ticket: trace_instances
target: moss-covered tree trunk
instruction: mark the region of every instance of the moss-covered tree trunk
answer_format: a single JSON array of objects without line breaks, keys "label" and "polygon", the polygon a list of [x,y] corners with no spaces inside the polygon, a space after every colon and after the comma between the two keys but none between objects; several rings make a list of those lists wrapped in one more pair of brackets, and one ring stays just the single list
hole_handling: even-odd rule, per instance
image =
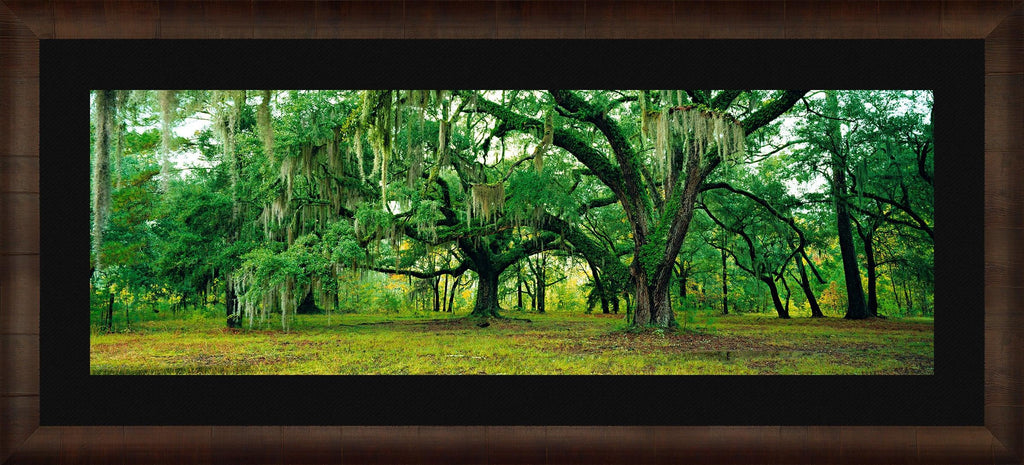
[{"label": "moss-covered tree trunk", "polygon": [[498,288],[500,272],[489,266],[477,270],[478,278],[477,292],[473,309],[470,315],[472,317],[486,318],[491,317],[501,317],[498,296]]},{"label": "moss-covered tree trunk", "polygon": [[111,200],[110,142],[113,125],[115,99],[114,91],[106,90],[101,90],[96,93],[94,103],[96,108],[95,113],[95,147],[93,173],[93,203],[92,247],[95,258],[94,270],[96,274],[101,274],[106,264],[103,258],[101,251]]}]

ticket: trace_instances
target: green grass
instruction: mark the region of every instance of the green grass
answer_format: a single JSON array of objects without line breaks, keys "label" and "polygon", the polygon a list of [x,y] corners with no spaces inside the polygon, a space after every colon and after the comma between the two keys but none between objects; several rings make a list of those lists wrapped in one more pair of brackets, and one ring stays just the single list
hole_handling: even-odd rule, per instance
[{"label": "green grass", "polygon": [[212,313],[186,318],[147,314],[148,321],[133,321],[131,331],[106,333],[94,328],[91,337],[91,374],[519,374],[932,374],[934,370],[932,319],[920,318],[850,321],[837,318],[783,320],[761,314],[698,316],[688,326],[700,331],[632,333],[625,331],[622,316],[563,314],[528,315],[533,322],[491,319],[489,328],[478,328],[473,321],[430,312],[418,315],[347,314],[323,315],[297,315],[287,333],[269,323],[265,329],[231,330],[224,328],[224,318]]}]

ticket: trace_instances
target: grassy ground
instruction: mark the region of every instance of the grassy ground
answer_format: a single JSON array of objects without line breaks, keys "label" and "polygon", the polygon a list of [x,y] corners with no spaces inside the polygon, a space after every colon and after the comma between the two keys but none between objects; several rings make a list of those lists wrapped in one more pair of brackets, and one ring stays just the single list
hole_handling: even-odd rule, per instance
[{"label": "grassy ground", "polygon": [[491,320],[488,328],[477,327],[473,321],[460,319],[428,320],[424,318],[350,314],[332,316],[330,326],[325,315],[297,315],[288,333],[278,330],[230,330],[223,327],[223,318],[213,317],[180,319],[164,318],[132,323],[133,331],[107,334],[94,329],[91,338],[91,374],[729,374],[932,374],[934,370],[932,319],[920,318],[850,321],[837,318],[780,320],[769,315],[752,314],[687,318],[687,330],[675,333],[627,333],[621,316],[589,315],[529,314],[531,321]]}]

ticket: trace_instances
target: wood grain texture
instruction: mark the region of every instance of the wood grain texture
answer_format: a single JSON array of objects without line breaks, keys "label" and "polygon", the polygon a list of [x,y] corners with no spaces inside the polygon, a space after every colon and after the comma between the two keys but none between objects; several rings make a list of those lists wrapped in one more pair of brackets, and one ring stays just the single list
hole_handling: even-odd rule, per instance
[{"label": "wood grain texture", "polygon": [[961,0],[947,0],[942,2],[941,8],[940,25],[942,37],[950,39],[963,39],[989,35],[993,30],[1014,8],[1011,0],[984,2]]},{"label": "wood grain texture", "polygon": [[4,375],[0,380],[0,395],[14,396],[39,395],[39,378],[38,374],[39,360],[39,335],[0,335],[0,370]]},{"label": "wood grain texture", "polygon": [[159,6],[157,0],[109,0],[84,2],[80,1],[58,0],[53,2],[55,39],[91,38],[122,39],[136,38],[141,39],[151,39],[158,37],[159,23]]},{"label": "wood grain texture", "polygon": [[282,426],[214,426],[212,430],[212,462],[217,464],[236,465],[263,464],[282,464],[282,451],[283,447],[281,431]]},{"label": "wood grain texture", "polygon": [[316,12],[316,18],[315,37],[322,39],[353,39],[357,38],[374,39],[399,39],[404,37],[404,6],[402,2],[377,3],[366,1],[336,1],[317,1]]},{"label": "wood grain texture", "polygon": [[185,442],[182,428],[165,426],[126,426],[124,430],[125,444],[125,463],[144,463],[158,465],[188,463],[184,461],[183,453],[191,449],[191,445]]},{"label": "wood grain texture", "polygon": [[763,1],[745,0],[706,1],[707,13],[706,36],[711,39],[777,39],[785,37],[785,1],[767,0]]},{"label": "wood grain texture", "polygon": [[658,445],[651,443],[655,436],[654,428],[632,427],[596,427],[592,426],[580,427],[552,426],[546,428],[544,443],[546,447],[547,463],[578,464],[647,463],[656,463]]},{"label": "wood grain texture", "polygon": [[404,39],[497,39],[497,2],[491,1],[461,0],[425,0],[404,3]]},{"label": "wood grain texture", "polygon": [[935,39],[941,37],[941,5],[937,2],[922,1],[918,2],[904,2],[878,1],[879,21],[878,25],[880,38],[909,39]]},{"label": "wood grain texture", "polygon": [[0,198],[0,203],[4,208],[0,213],[0,254],[39,254],[39,194],[33,193],[1,193]]},{"label": "wood grain texture", "polygon": [[40,262],[39,255],[0,255],[0,335],[39,335],[39,278]]},{"label": "wood grain texture", "polygon": [[543,39],[580,39],[586,36],[586,23],[584,19],[586,11],[586,2],[582,0],[572,0],[560,1],[552,0],[526,1],[515,0],[497,2],[497,38],[502,39],[528,38]]},{"label": "wood grain texture", "polygon": [[[991,29],[986,44],[986,228],[986,424],[985,428],[869,427],[592,428],[486,427],[476,429],[401,427],[292,428],[288,427],[50,427],[38,428],[37,396],[0,397],[0,450],[30,429],[36,429],[6,463],[242,463],[363,463],[532,463],[611,462],[644,463],[1021,463],[1024,456],[1024,420],[1021,335],[1022,259],[1009,256],[1020,251],[1024,218],[1024,142],[1021,137],[1024,54],[1022,0],[1009,0],[1013,15],[1000,18],[1008,2],[903,2],[887,1],[833,2],[824,7],[799,1],[682,1],[671,4],[670,20],[642,11],[668,11],[665,3],[634,3],[640,10],[621,12],[619,7],[603,1],[402,2],[326,1],[315,3],[311,25],[299,25],[310,17],[309,5],[297,4],[294,11],[263,1],[161,1],[153,14],[152,1],[73,2],[65,0],[0,0],[0,167],[4,171],[0,196],[0,265],[18,269],[16,275],[4,274],[0,317],[0,392],[38,392],[38,358],[20,356],[38,343],[38,223],[38,161],[38,38],[70,37],[83,38],[142,37],[195,38],[303,37],[334,38],[468,37],[578,38],[599,33],[611,37],[745,38],[823,37],[834,38],[982,38]],[[653,447],[638,452],[634,444],[645,441]]]},{"label": "wood grain texture", "polygon": [[684,39],[703,39],[708,38],[709,10],[710,11],[709,3],[715,3],[708,0],[692,0],[694,1],[676,2],[674,9],[675,27],[677,38]]},{"label": "wood grain texture", "polygon": [[1024,102],[1024,74],[1011,74],[989,75],[985,77],[986,98],[985,105],[986,110],[985,127],[985,151],[1024,151],[1024,140],[1021,136],[1024,131]]},{"label": "wood grain texture", "polygon": [[54,37],[53,5],[53,0],[2,0],[0,10],[5,10],[11,12],[11,17],[16,19],[21,25],[29,29],[37,39],[50,39]]},{"label": "wood grain texture", "polygon": [[588,0],[585,6],[585,36],[589,39],[648,39],[671,38],[677,36],[675,20],[675,2],[651,2],[631,0],[625,1],[603,0]]},{"label": "wood grain texture", "polygon": [[316,36],[317,20],[316,22],[317,2],[310,0],[295,0],[291,1],[259,1],[253,3],[253,33],[255,39],[308,39]]},{"label": "wood grain texture", "polygon": [[415,446],[417,442],[418,428],[414,426],[385,427],[381,426],[344,426],[342,430],[342,463],[380,464],[405,463],[415,463],[419,456]]},{"label": "wood grain texture", "polygon": [[894,465],[901,464],[918,464],[918,449],[916,427],[896,427],[856,426],[856,427],[840,427],[840,464],[887,463]]},{"label": "wood grain texture", "polygon": [[985,406],[1024,406],[1024,332],[1018,331],[1006,331],[998,334],[993,334],[985,339],[985,356],[986,360],[985,381]]},{"label": "wood grain texture", "polygon": [[9,156],[0,158],[0,193],[39,193],[39,159],[35,156]]},{"label": "wood grain texture", "polygon": [[[1024,272],[1024,247],[1020,240],[1024,234],[1024,229],[998,226],[993,226],[985,229],[984,235],[985,245],[985,262],[1005,267],[1011,274],[1011,279],[1016,278],[1017,284],[1010,283],[1012,287],[1024,286],[1024,276],[1018,274]],[[1020,213],[1010,211],[1007,215],[1019,215]]]},{"label": "wood grain texture", "polygon": [[488,464],[499,465],[510,465],[547,463],[547,455],[546,428],[542,427],[507,426],[488,426],[486,430],[487,455],[486,459]]},{"label": "wood grain texture", "polygon": [[189,1],[159,1],[159,26],[158,37],[179,39],[194,38],[225,39],[242,39],[253,38],[253,3],[249,1],[230,2],[211,0],[193,0]]},{"label": "wood grain texture", "polygon": [[62,429],[57,427],[44,427],[35,429],[31,436],[20,445],[13,453],[6,462],[0,461],[6,465],[51,465],[58,462],[57,458],[60,450]]},{"label": "wood grain texture", "polygon": [[1006,451],[998,456],[1002,455],[1002,459],[996,463],[1022,463],[1022,456],[1024,456],[1024,407],[1018,406],[985,406],[985,425],[994,438]]},{"label": "wood grain texture", "polygon": [[[831,33],[832,22],[830,17],[832,8],[831,2],[822,2],[810,0],[792,0],[785,3],[784,13],[785,21],[785,39],[820,39],[829,37]],[[853,21],[852,17],[836,23],[842,23],[846,21]]]},{"label": "wood grain texture", "polygon": [[0,3],[0,10],[7,14],[0,14],[0,78],[21,77],[38,77],[38,41],[33,31],[15,17],[12,11],[4,5]]},{"label": "wood grain texture", "polygon": [[281,430],[282,438],[282,461],[287,464],[306,465],[314,465],[328,463],[341,463],[342,457],[342,427],[334,427],[284,426]]},{"label": "wood grain texture", "polygon": [[[880,37],[879,22],[880,9],[878,1],[862,1],[860,2],[827,2],[830,7],[830,29],[836,37],[855,39],[875,39]],[[787,3],[787,12],[789,11]]]},{"label": "wood grain texture", "polygon": [[967,465],[978,463],[978,458],[983,458],[986,463],[994,463],[993,450],[993,438],[990,432],[984,427],[966,427],[955,429],[944,427],[917,427],[916,432],[916,440],[919,453],[918,462],[922,464],[960,464]]},{"label": "wood grain texture", "polygon": [[[652,427],[653,435],[650,441],[655,452],[655,463],[662,464],[685,463],[772,463],[778,460],[778,453],[780,428],[776,426],[715,426],[713,427]],[[756,444],[756,447],[736,447],[740,444]]]},{"label": "wood grain texture", "polygon": [[1024,74],[1024,59],[1020,59],[1024,54],[1024,40],[1021,39],[1021,35],[1024,30],[1024,12],[1021,7],[1016,7],[1011,15],[1004,19],[987,37],[985,43],[985,52],[986,74]]},{"label": "wood grain texture", "polygon": [[0,463],[2,463],[31,436],[38,426],[39,396],[0,396],[0,418],[9,419],[9,421],[4,422],[0,431]]},{"label": "wood grain texture", "polygon": [[994,227],[1019,228],[1024,227],[1024,219],[1021,212],[1017,207],[1024,204],[1024,183],[1020,182],[1024,175],[1024,150],[1017,151],[987,151],[985,157],[985,217],[986,225]]},{"label": "wood grain texture", "polygon": [[840,428],[817,426],[780,426],[778,453],[779,457],[783,457],[791,463],[809,464],[814,463],[840,463]]},{"label": "wood grain texture", "polygon": [[986,329],[997,331],[1024,332],[1024,312],[1020,311],[1019,303],[1024,301],[1024,286],[1018,287],[1001,287],[985,285],[985,305],[986,309],[985,322]]},{"label": "wood grain texture", "polygon": [[[38,156],[39,148],[39,83],[38,78],[27,74],[0,78],[0,154],[7,156]],[[34,66],[34,72],[38,73],[38,66]],[[34,50],[38,53],[37,45]]]},{"label": "wood grain texture", "polygon": [[123,426],[73,426],[61,428],[61,439],[59,460],[61,464],[87,464],[100,463],[114,465],[124,465],[126,461],[126,445]]}]

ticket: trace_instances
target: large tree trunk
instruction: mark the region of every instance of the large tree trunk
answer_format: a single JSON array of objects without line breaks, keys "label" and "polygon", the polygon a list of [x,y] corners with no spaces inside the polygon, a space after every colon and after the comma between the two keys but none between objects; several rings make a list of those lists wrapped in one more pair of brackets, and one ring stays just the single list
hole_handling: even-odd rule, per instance
[{"label": "large tree trunk", "polygon": [[638,261],[629,266],[636,292],[636,303],[634,311],[633,327],[645,327],[650,326],[662,328],[669,328],[674,327],[675,321],[668,297],[669,279],[663,279],[671,276],[671,273],[665,273],[662,279],[656,279],[653,283],[649,283],[645,271],[638,265]]},{"label": "large tree trunk", "polygon": [[811,310],[812,318],[821,318],[825,316],[822,313],[810,284],[803,262],[803,257],[799,254],[795,257],[800,277],[800,285],[804,292]]},{"label": "large tree trunk", "polygon": [[499,272],[491,266],[478,266],[477,272],[478,276],[478,281],[476,298],[473,310],[470,315],[472,317],[500,317],[500,308],[498,298],[498,294]]}]

